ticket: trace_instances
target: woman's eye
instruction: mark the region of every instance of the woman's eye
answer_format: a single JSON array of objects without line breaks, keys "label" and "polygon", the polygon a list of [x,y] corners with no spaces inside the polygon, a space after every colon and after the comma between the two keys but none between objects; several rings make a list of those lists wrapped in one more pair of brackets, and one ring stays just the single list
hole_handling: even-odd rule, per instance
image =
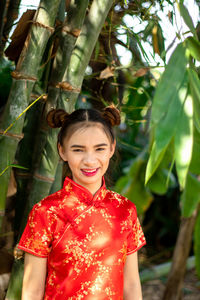
[{"label": "woman's eye", "polygon": [[80,149],[73,149],[73,152],[82,152],[84,150]]},{"label": "woman's eye", "polygon": [[106,149],[104,148],[98,148],[95,150],[100,151],[102,151]]}]

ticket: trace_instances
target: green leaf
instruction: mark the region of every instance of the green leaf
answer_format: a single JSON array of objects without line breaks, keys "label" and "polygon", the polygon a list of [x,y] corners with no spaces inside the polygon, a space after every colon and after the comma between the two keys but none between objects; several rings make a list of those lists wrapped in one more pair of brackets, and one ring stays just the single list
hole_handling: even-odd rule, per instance
[{"label": "green leaf", "polygon": [[146,164],[146,160],[145,160],[140,156],[138,156],[134,161],[127,175],[120,178],[117,182],[115,187],[115,191],[119,192],[121,194],[126,197],[136,205],[138,214],[141,214],[148,209],[153,199],[152,195],[149,191],[144,185],[144,175]]},{"label": "green leaf", "polygon": [[147,21],[149,22],[148,23],[143,32],[143,40],[146,41],[148,37],[152,34],[152,30],[155,24],[155,21],[151,19]]},{"label": "green leaf", "polygon": [[128,188],[129,188],[130,182],[132,179],[133,178],[137,177],[142,164],[144,163],[144,161],[141,157],[141,155],[135,158],[132,163],[127,174],[119,179],[116,183],[115,188],[115,190],[119,193],[125,194]]},{"label": "green leaf", "polygon": [[10,124],[8,128],[3,132],[3,135],[9,131],[13,126],[16,121],[20,119],[25,112],[27,112],[27,110],[28,110],[39,100],[45,95],[43,94],[41,95],[35,100],[21,113],[19,115],[14,121],[14,122]]},{"label": "green leaf", "polygon": [[181,1],[179,4],[180,13],[183,18],[185,23],[191,31],[195,37],[197,39],[198,39],[197,36],[197,34],[194,26],[193,21],[187,9]]},{"label": "green leaf", "polygon": [[196,175],[200,175],[200,134],[194,126],[193,133],[193,148],[192,157],[189,169],[189,171]]},{"label": "green leaf", "polygon": [[191,217],[192,214],[197,207],[197,206],[200,201],[200,181],[193,175],[189,173],[188,174],[185,187],[185,188],[181,196],[181,204],[182,216],[185,217]]},{"label": "green leaf", "polygon": [[154,141],[150,155],[147,165],[145,176],[145,184],[147,184],[147,183],[152,176],[153,175],[160,164],[163,158],[168,145],[167,143],[164,147],[160,147],[160,145],[156,142],[158,141]]},{"label": "green leaf", "polygon": [[196,60],[200,61],[200,42],[195,39],[192,37],[188,37],[185,41],[187,49],[188,49],[192,57],[193,56]]},{"label": "green leaf", "polygon": [[178,178],[180,186],[183,189],[185,185],[187,175],[192,155],[193,143],[193,107],[192,98],[190,94],[189,93],[185,101],[181,116],[177,125],[177,128],[175,136],[175,161]]},{"label": "green leaf", "polygon": [[158,44],[160,53],[160,57],[165,61],[165,46],[163,32],[161,27],[158,23],[157,33],[158,39]]},{"label": "green leaf", "polygon": [[193,101],[194,113],[194,122],[195,126],[200,133],[200,81],[197,74],[193,69],[190,68],[188,69],[189,79],[190,88],[191,92]]},{"label": "green leaf", "polygon": [[145,212],[149,207],[153,199],[153,198],[152,194],[148,191],[148,189],[144,187],[144,183],[143,183],[135,178],[135,179],[132,180],[128,190],[126,191],[125,196],[126,197],[136,205],[137,209],[137,211],[139,215]]},{"label": "green leaf", "polygon": [[[147,165],[145,180],[146,184],[156,170],[160,164],[162,160],[166,150],[172,139],[175,133],[176,127],[180,117],[184,101],[187,93],[187,89],[188,81],[187,73],[185,71],[185,76],[182,81],[179,90],[175,91],[171,98],[165,99],[167,104],[167,99],[168,101],[168,107],[166,112],[162,119],[155,127],[155,138]],[[167,81],[165,89],[168,90]]]},{"label": "green leaf", "polygon": [[28,168],[18,165],[14,164],[11,164],[7,166],[0,174],[1,177],[10,167],[13,167],[21,169],[27,170]]},{"label": "green leaf", "polygon": [[172,55],[166,68],[158,84],[153,101],[151,119],[151,125],[157,124],[161,121],[168,111],[168,108],[173,99],[175,94],[177,94],[179,90],[182,85],[185,75],[186,69],[188,63],[188,59],[186,49],[181,42],[176,48]]},{"label": "green leaf", "polygon": [[194,251],[195,255],[196,271],[198,276],[200,279],[200,211],[199,211],[196,222],[195,226],[194,235]]},{"label": "green leaf", "polygon": [[150,60],[146,51],[145,52],[145,47],[143,47],[143,45],[141,41],[141,39],[138,34],[134,34],[134,32],[130,31],[132,32],[129,32],[130,37],[133,36],[136,40],[138,44],[138,46],[140,49],[144,57],[144,59],[147,60],[145,61],[149,63]]},{"label": "green leaf", "polygon": [[147,186],[151,191],[151,192],[155,193],[159,195],[163,195],[167,192],[168,186],[173,186],[176,184],[176,180],[174,175],[171,172],[170,175],[168,170],[159,168],[149,181],[147,185]]}]

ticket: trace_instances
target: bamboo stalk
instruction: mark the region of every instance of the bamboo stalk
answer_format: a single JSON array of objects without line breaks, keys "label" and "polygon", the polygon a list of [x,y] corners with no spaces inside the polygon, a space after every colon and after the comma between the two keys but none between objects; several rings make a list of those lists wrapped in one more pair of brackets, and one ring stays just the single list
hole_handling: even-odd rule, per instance
[{"label": "bamboo stalk", "polygon": [[60,162],[58,163],[56,172],[54,181],[52,185],[50,190],[50,194],[52,194],[56,192],[61,189],[62,179],[63,163],[62,161],[58,161]]},{"label": "bamboo stalk", "polygon": [[[62,90],[61,97],[61,102],[68,106],[70,102],[73,106],[76,101],[80,91],[84,77],[85,71],[88,65],[97,40],[103,25],[110,9],[114,1],[108,0],[101,0],[101,6],[98,0],[94,0],[91,5],[90,10],[86,18],[79,37],[78,38],[70,60],[69,65],[64,74],[63,81],[60,85]],[[59,104],[61,106],[64,104]]]},{"label": "bamboo stalk", "polygon": [[[76,34],[73,32],[80,32],[81,26],[82,26],[88,4],[88,0],[74,0],[70,2],[67,21],[62,28],[60,39],[60,44],[54,61],[48,89],[48,95],[44,112],[44,116],[51,107],[56,107],[60,93],[59,82],[62,78],[69,61],[73,47],[77,38]],[[48,128],[45,120],[41,121],[39,139],[42,146],[42,153],[37,154],[36,169],[33,178],[32,186],[29,195],[24,215],[26,216],[34,204],[49,194],[53,181],[54,183],[59,158],[56,147],[58,130]],[[74,107],[70,105],[67,108],[68,111],[73,111]],[[26,218],[23,218],[23,222],[21,231],[22,231],[26,222]],[[57,170],[61,173],[61,167]],[[61,177],[61,174],[57,174],[57,177]]]},{"label": "bamboo stalk", "polygon": [[[18,236],[21,222],[23,215],[23,208],[25,207],[28,195],[30,183],[29,182],[31,178],[33,170],[33,149],[36,142],[36,138],[38,130],[38,125],[40,121],[41,116],[43,107],[44,107],[44,103],[42,101],[38,102],[26,113],[24,126],[23,131],[24,137],[18,146],[16,158],[18,165],[22,165],[27,168],[26,170],[16,169],[15,172],[15,176],[17,183],[17,192],[16,199],[17,205],[15,209],[15,223],[14,227],[15,235]],[[34,93],[32,97],[36,97],[35,91],[33,90]]]},{"label": "bamboo stalk", "polygon": [[[38,201],[46,192],[50,190],[51,182],[55,175],[56,166],[55,162],[56,158],[55,156],[56,150],[56,138],[57,134],[56,130],[50,129],[46,137],[46,144],[44,148],[44,152],[42,156],[40,161],[39,168],[37,168],[37,173],[34,174],[34,179],[32,188],[29,197],[26,210],[26,215],[34,203]],[[103,5],[104,11],[100,9],[93,9],[98,7],[96,0],[95,0],[93,6],[90,12],[90,18],[91,16],[96,27],[91,30],[90,28],[91,24],[87,24],[88,31],[83,34],[88,34],[88,41],[90,41],[90,47],[92,46],[94,48],[99,33],[107,15],[108,11],[112,4],[107,0],[107,5]],[[68,111],[73,111],[75,101],[67,101],[62,97],[59,101],[59,106],[64,107]],[[51,92],[54,97],[47,99],[47,104],[46,109],[48,112],[49,105],[54,104],[55,106],[55,98],[57,94],[57,90],[53,88]],[[88,57],[88,53],[91,55],[93,49],[90,49],[90,52],[87,51],[86,54],[83,50],[83,58],[81,58],[86,60],[85,69],[89,61],[90,57]],[[84,76],[85,70],[82,69],[82,64],[77,64],[77,67],[81,69],[82,76],[78,81],[81,86]],[[70,76],[72,70],[68,67],[67,75]],[[10,285],[9,287],[8,296],[13,290]],[[77,93],[74,93],[74,89],[72,94],[71,92],[71,96],[75,95],[77,98]],[[17,273],[13,273],[12,278],[17,275]],[[101,27],[97,30],[96,26],[101,26]],[[82,46],[84,49],[84,42]],[[94,13],[91,15],[91,11]],[[97,12],[99,14],[97,17]],[[72,63],[71,58],[70,61]],[[83,38],[80,39],[83,40]]]},{"label": "bamboo stalk", "polygon": [[[62,172],[62,164],[58,164],[58,155],[56,150],[57,130],[47,129],[45,122],[41,121],[40,128],[40,133],[38,139],[39,145],[36,141],[36,148],[35,157],[37,157],[34,163],[36,166],[34,167],[35,171],[30,191],[23,216],[20,226],[20,233],[23,231],[27,218],[28,213],[34,204],[47,195],[52,187],[51,192],[58,189],[60,185]],[[71,34],[66,32],[63,36],[64,42],[64,48],[62,43],[56,56],[51,77],[51,81],[56,81],[63,76],[67,64],[76,39]],[[13,295],[17,292],[19,296],[15,300],[20,299],[20,293],[22,285],[22,273],[23,273],[22,262],[15,262],[13,268],[7,295],[7,299],[13,299]],[[73,9],[73,13],[69,10],[68,14],[71,18],[69,18],[68,26],[74,23],[77,27],[77,23],[81,27],[85,14],[86,9],[88,4],[88,0],[81,0],[77,1],[72,1],[71,6]],[[56,106],[59,93],[59,88],[53,86],[49,91],[46,103],[46,110],[50,105]],[[15,278],[21,278],[21,280],[17,286],[15,283]],[[65,64],[60,61],[60,54],[62,58],[62,52],[63,52]],[[65,8],[63,11],[63,4],[66,0],[62,0],[61,5],[63,14],[64,16]],[[23,179],[20,183],[23,185],[22,190],[26,190],[26,189]],[[56,180],[54,180],[56,169],[58,170]],[[79,7],[72,7],[76,4],[79,3]],[[77,18],[77,22],[73,21]],[[81,11],[82,17],[80,14]]]},{"label": "bamboo stalk", "polygon": [[[82,84],[86,68],[88,64],[99,34],[104,23],[107,15],[112,4],[112,1],[105,0],[101,2],[101,7],[99,7],[99,2],[95,0],[92,4],[90,11],[85,21],[80,35],[77,40],[76,46],[71,55],[71,52],[74,46],[75,38],[81,27],[88,1],[71,1],[67,23],[64,28],[64,33],[69,33],[61,40],[61,44],[54,62],[52,75],[51,77],[47,102],[46,111],[48,111],[50,107],[55,106],[55,100],[58,100],[58,106],[63,108],[70,113],[74,108],[75,102],[78,96],[79,88]],[[42,189],[41,196],[46,196],[42,193],[46,191],[46,195],[49,193],[51,181],[55,177],[56,163],[47,166],[45,157],[43,154],[39,168],[36,173],[47,179],[39,182],[41,183],[37,183],[39,179],[38,176],[34,176],[33,188],[31,189],[30,198],[26,213],[28,212],[34,203],[38,201],[37,194],[35,191]],[[53,158],[53,153],[57,153],[56,146],[57,131],[49,129],[46,140],[47,140],[46,146],[51,150],[51,155],[48,156]],[[67,70],[65,72],[64,79],[70,80],[70,84],[74,85],[74,82],[78,83],[78,89],[70,91],[63,90],[63,83],[59,84],[59,80],[61,80],[63,75],[63,70]],[[60,92],[58,87],[62,88],[61,98],[59,98]],[[64,57],[61,62],[60,57]],[[45,149],[44,153],[49,153]],[[54,156],[54,162],[57,160]],[[79,80],[76,80],[76,75]],[[60,177],[59,174],[56,176]],[[74,68],[75,65],[77,69]]]},{"label": "bamboo stalk", "polygon": [[[37,79],[38,68],[47,42],[53,30],[52,27],[54,24],[57,11],[60,0],[41,0],[39,7],[34,18],[32,26],[19,59],[15,72],[12,73],[13,81],[8,100],[4,112],[0,129],[4,130],[24,111],[28,104],[31,92],[34,84]],[[6,166],[13,163],[18,143],[22,136],[21,136],[24,120],[24,116],[22,116],[14,125],[11,132],[8,133],[11,135],[1,135],[0,140],[0,152],[4,154],[0,156],[0,171],[4,170]],[[0,227],[1,225],[2,215],[4,215],[5,207],[5,202],[7,191],[10,174],[9,170],[0,177],[1,194],[0,192]]]},{"label": "bamboo stalk", "polygon": [[22,258],[21,260],[19,260],[15,261],[12,271],[12,274],[17,274],[19,276],[12,276],[11,274],[9,285],[10,288],[12,286],[12,290],[11,288],[8,289],[5,300],[21,300],[21,287],[23,278],[23,274],[24,266]]},{"label": "bamboo stalk", "polygon": [[[63,75],[61,66],[65,65],[64,70],[68,70],[65,73],[64,78],[70,79],[70,84],[74,83],[76,75],[78,78],[77,82],[80,88],[84,77],[85,71],[88,64],[99,34],[104,23],[107,15],[112,4],[112,1],[105,0],[101,3],[101,7],[99,7],[99,2],[95,0],[92,4],[89,14],[85,21],[80,35],[77,40],[76,46],[71,56],[66,54],[71,52],[74,46],[75,39],[73,36],[79,33],[85,11],[88,1],[83,6],[83,1],[72,1],[70,5],[70,10],[68,16],[68,21],[64,28],[64,32],[70,33],[63,39],[61,39],[62,43],[56,57],[53,70],[55,70],[52,75],[50,82],[49,90],[46,108],[47,112],[50,106],[55,106],[55,101],[60,94],[58,89],[60,86],[63,90],[63,84],[56,84],[53,82],[60,80]],[[78,94],[74,89],[71,91],[62,91],[61,98],[59,99],[58,106],[65,108],[66,111],[71,112],[74,108],[74,107]],[[43,155],[40,165],[40,170],[36,173],[52,180],[52,173],[55,177],[55,164],[52,164],[54,169],[47,167],[45,163],[45,158]],[[47,141],[50,139],[55,141],[55,145],[54,148],[56,153],[56,141],[57,131],[50,129],[47,135]],[[28,211],[34,203],[39,199],[35,198],[36,193],[31,192],[30,197],[30,201]],[[39,189],[37,182],[38,177],[35,177],[33,185],[32,191]],[[66,53],[61,63],[60,59],[61,55],[60,51]],[[45,182],[40,181],[40,186],[45,184]],[[69,45],[66,52],[65,45]],[[73,68],[76,64],[77,69]],[[56,134],[53,136],[51,138],[51,134]],[[46,147],[50,144],[47,142]],[[76,14],[78,10],[79,14]],[[43,172],[45,169],[45,175]],[[78,62],[77,59],[77,54],[78,56]],[[46,183],[46,188],[48,187]],[[69,63],[67,68],[68,61]],[[46,191],[49,192],[49,189]],[[44,187],[43,191],[45,191]],[[32,197],[33,193],[34,197]]]}]

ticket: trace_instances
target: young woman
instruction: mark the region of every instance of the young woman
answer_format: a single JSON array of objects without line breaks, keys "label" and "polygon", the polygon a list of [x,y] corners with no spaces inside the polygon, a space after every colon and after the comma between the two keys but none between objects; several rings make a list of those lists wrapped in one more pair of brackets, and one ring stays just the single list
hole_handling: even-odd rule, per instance
[{"label": "young woman", "polygon": [[61,127],[58,137],[58,150],[61,157],[68,165],[71,171],[71,176],[65,178],[63,189],[45,198],[34,206],[29,216],[28,222],[20,241],[18,247],[25,252],[25,263],[22,296],[22,300],[76,300],[80,299],[91,300],[141,300],[142,296],[138,268],[137,250],[145,244],[144,236],[138,220],[135,205],[124,197],[106,188],[104,178],[110,159],[114,153],[116,144],[112,127],[120,124],[120,113],[115,107],[111,106],[104,109],[102,113],[92,109],[86,110],[81,109],[68,114],[62,110],[51,110],[47,117],[47,121],[51,127]]}]

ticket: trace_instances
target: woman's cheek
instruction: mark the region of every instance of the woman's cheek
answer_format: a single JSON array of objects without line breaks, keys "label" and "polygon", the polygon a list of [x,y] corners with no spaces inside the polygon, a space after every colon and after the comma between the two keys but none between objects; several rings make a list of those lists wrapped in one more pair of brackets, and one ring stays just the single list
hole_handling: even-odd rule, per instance
[{"label": "woman's cheek", "polygon": [[100,158],[103,160],[101,161],[107,162],[105,161],[109,161],[109,153],[107,152],[105,153],[103,153]]}]

